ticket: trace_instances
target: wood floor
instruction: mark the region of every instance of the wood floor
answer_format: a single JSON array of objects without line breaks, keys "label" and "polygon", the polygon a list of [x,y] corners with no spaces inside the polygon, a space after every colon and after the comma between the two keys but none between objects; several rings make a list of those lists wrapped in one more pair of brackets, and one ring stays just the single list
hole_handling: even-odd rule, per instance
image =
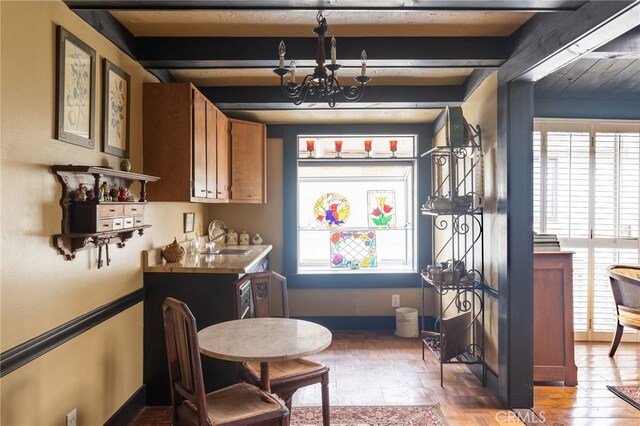
[{"label": "wood floor", "polygon": [[[408,405],[439,404],[444,415],[451,426],[466,425],[522,424],[511,411],[502,409],[498,402],[464,366],[445,365],[445,386],[440,388],[439,365],[427,351],[426,360],[422,361],[419,340],[399,338],[390,333],[374,332],[334,332],[333,344],[328,349],[312,358],[329,365],[331,369],[330,399],[332,405]],[[576,359],[579,375],[579,385],[576,389],[559,386],[535,386],[535,410],[539,424],[558,425],[640,425],[640,412],[607,390],[606,385],[640,385],[640,344],[621,344],[614,360],[607,357],[608,345],[576,343]],[[138,426],[172,424],[168,408],[147,407],[132,424]],[[302,389],[295,394],[292,406],[320,405],[320,385]],[[527,420],[535,419],[532,414]]]}]

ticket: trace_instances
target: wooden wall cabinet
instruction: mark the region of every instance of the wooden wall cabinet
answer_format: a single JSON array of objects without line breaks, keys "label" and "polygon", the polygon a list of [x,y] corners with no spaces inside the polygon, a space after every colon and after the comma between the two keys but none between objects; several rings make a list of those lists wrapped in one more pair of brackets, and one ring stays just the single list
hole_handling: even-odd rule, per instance
[{"label": "wooden wall cabinet", "polygon": [[230,119],[231,143],[231,203],[267,203],[266,182],[266,126],[263,124],[234,119]]},{"label": "wooden wall cabinet", "polygon": [[[143,87],[143,143],[144,169],[146,173],[152,173],[163,177],[162,183],[153,189],[150,195],[155,201],[228,202],[228,155],[224,155],[228,150],[228,138],[224,133],[226,117],[190,83],[146,83]],[[222,132],[217,130],[221,121]]]},{"label": "wooden wall cabinet", "polygon": [[145,83],[143,89],[143,123],[144,141],[143,148],[145,173],[155,174],[163,177],[162,183],[154,187],[150,197],[158,201],[185,201],[215,203],[255,203],[266,202],[266,129],[263,124],[229,119],[221,112],[191,83]]},{"label": "wooden wall cabinet", "polygon": [[534,357],[534,381],[563,381],[566,386],[577,386],[577,369],[574,358],[574,349],[572,260],[573,252],[535,252],[534,257]]}]

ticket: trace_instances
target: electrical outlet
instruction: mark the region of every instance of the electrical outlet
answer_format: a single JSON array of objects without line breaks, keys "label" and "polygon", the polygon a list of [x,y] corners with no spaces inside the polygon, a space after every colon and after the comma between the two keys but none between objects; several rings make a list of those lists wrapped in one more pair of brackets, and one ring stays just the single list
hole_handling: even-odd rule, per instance
[{"label": "electrical outlet", "polygon": [[392,306],[393,308],[397,308],[400,307],[400,295],[392,295]]},{"label": "electrical outlet", "polygon": [[77,409],[75,408],[67,414],[66,419],[66,425],[69,426],[77,426]]}]

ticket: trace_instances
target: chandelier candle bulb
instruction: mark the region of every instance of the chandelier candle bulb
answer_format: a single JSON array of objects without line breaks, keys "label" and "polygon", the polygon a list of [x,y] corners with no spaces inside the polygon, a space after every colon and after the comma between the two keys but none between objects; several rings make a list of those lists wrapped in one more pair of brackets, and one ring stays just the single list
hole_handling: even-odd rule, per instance
[{"label": "chandelier candle bulb", "polygon": [[367,55],[365,50],[363,50],[361,54],[361,60],[362,66],[361,70],[361,74],[364,78],[366,75],[366,69]]},{"label": "chandelier candle bulb", "polygon": [[307,151],[311,152],[314,151],[314,140],[308,140],[306,141],[307,147]]},{"label": "chandelier candle bulb", "polygon": [[282,69],[284,68],[284,62],[286,50],[286,47],[284,41],[281,41],[279,45],[279,68]]},{"label": "chandelier candle bulb", "polygon": [[295,83],[296,71],[296,64],[295,60],[291,60],[290,65],[290,81],[293,83]]},{"label": "chandelier candle bulb", "polygon": [[336,41],[335,37],[332,37],[331,42],[331,64],[334,65],[336,64]]}]

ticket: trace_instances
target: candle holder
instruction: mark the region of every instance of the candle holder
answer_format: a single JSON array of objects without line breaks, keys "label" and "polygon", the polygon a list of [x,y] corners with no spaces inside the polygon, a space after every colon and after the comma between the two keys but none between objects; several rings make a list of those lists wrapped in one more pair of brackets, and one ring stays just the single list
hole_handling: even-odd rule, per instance
[{"label": "candle holder", "polygon": [[371,155],[370,153],[372,148],[372,141],[370,140],[365,140],[364,143],[364,148],[366,153],[366,157],[370,159]]},{"label": "candle holder", "polygon": [[313,158],[315,149],[313,140],[308,140],[306,141],[308,156],[308,158]]},{"label": "candle holder", "polygon": [[394,158],[396,157],[397,145],[398,141],[396,140],[390,140],[389,142],[391,154],[391,157]]},{"label": "candle holder", "polygon": [[335,142],[334,140],[336,154],[336,158],[340,158],[341,157],[342,145],[342,141],[340,140],[336,140]]}]

